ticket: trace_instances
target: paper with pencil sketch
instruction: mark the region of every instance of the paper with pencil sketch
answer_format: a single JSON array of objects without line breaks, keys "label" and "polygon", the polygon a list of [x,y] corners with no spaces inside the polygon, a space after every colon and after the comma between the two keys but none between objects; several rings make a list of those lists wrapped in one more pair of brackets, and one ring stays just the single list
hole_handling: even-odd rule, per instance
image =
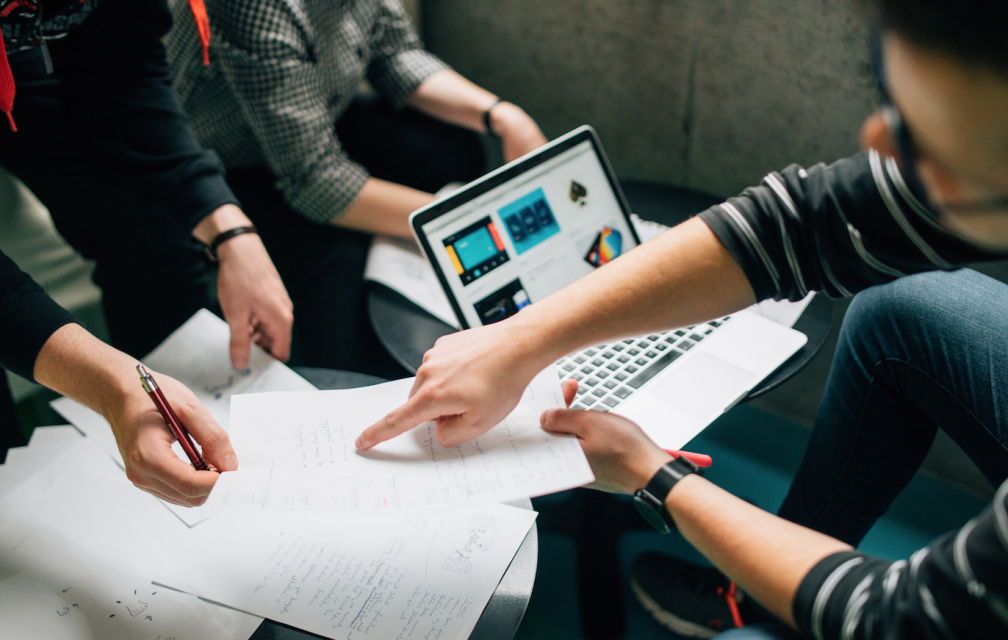
[{"label": "paper with pencil sketch", "polygon": [[273,519],[252,511],[232,511],[193,530],[185,545],[179,545],[154,581],[216,602],[331,638],[350,640],[411,638],[416,639],[461,640],[468,637],[535,519],[535,512],[497,504],[470,510],[418,514],[385,512],[368,514],[292,513]]},{"label": "paper with pencil sketch", "polygon": [[0,617],[4,638],[150,638],[233,638],[240,640],[250,637],[262,619],[149,584],[164,559],[158,549],[175,547],[191,530],[144,493],[132,486],[106,453],[75,431],[76,441],[55,456],[49,444],[31,444],[26,448],[33,461],[32,475],[0,499]]},{"label": "paper with pencil sketch", "polygon": [[556,368],[549,367],[531,382],[518,406],[505,420],[481,436],[455,447],[445,448],[437,442],[434,422],[427,422],[366,452],[357,452],[353,442],[362,431],[407,400],[413,378],[358,389],[304,393],[278,393],[235,396],[232,400],[231,441],[242,456],[238,471],[222,474],[208,500],[207,505],[273,509],[369,511],[391,508],[424,509],[461,508],[566,490],[594,480],[588,463],[576,439],[549,435],[540,428],[539,417],[543,410],[564,406]]},{"label": "paper with pencil sketch", "polygon": [[[230,361],[230,329],[226,322],[202,308],[141,361],[152,370],[157,381],[157,374],[168,375],[185,384],[206,407],[217,422],[227,431],[230,419],[230,403],[232,395],[268,391],[300,391],[315,390],[314,386],[269,354],[253,344],[249,364],[245,369],[235,370]],[[99,445],[124,469],[124,464],[114,436],[108,423],[98,414],[68,398],[60,398],[51,403],[52,407]],[[213,514],[216,510],[206,507],[189,508],[163,503],[188,525],[192,526]],[[177,441],[173,447],[180,459],[189,462]],[[236,449],[241,464],[243,454]],[[139,375],[135,383],[140,390]]]}]

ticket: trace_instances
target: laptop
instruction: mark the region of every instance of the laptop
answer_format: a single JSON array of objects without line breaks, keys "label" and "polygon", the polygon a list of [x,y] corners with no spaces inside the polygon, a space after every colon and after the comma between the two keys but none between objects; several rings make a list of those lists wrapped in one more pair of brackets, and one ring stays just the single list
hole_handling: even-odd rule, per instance
[{"label": "laptop", "polygon": [[[635,248],[641,242],[631,220],[629,207],[593,129],[584,125],[536,151],[502,167],[412,214],[410,221],[417,240],[433,268],[462,328],[491,324],[511,316]],[[615,412],[637,422],[656,443],[665,448],[679,449],[805,345],[805,335],[746,310],[705,323],[592,347],[563,358],[557,364],[561,380],[578,379],[579,389],[573,408]]]}]

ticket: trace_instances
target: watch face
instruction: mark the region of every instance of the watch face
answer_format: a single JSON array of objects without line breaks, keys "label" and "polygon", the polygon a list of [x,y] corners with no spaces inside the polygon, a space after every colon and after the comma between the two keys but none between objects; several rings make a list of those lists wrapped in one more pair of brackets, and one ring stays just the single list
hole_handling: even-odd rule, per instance
[{"label": "watch face", "polygon": [[643,493],[639,491],[634,497],[634,503],[637,509],[645,520],[661,533],[668,534],[671,530],[660,514],[649,501],[641,497],[637,494]]}]

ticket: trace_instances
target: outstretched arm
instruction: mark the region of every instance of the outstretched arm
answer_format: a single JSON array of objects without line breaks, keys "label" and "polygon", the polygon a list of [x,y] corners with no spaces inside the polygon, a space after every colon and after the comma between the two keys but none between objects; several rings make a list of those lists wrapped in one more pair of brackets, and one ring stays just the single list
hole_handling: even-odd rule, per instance
[{"label": "outstretched arm", "polygon": [[[681,534],[723,572],[780,619],[809,637],[831,640],[841,638],[891,638],[898,640],[921,637],[966,638],[1004,637],[1008,629],[1008,550],[1003,541],[1008,537],[1008,481],[1002,485],[989,508],[959,530],[944,535],[906,559],[893,562],[870,557],[852,550],[847,544],[772,515],[724,491],[700,476],[690,475],[675,484],[664,502]],[[543,413],[541,420],[546,431],[577,436],[596,477],[595,488],[629,494],[643,487],[670,458],[633,423],[617,415],[592,411],[551,410]],[[572,398],[578,386],[572,380],[565,386],[565,395]]]},{"label": "outstretched arm", "polygon": [[[38,354],[34,367],[34,378],[40,383],[81,403],[102,415],[110,423],[126,468],[127,477],[139,488],[172,503],[195,507],[205,501],[218,477],[216,471],[198,471],[178,457],[171,448],[175,438],[141,385],[135,369],[137,361],[99,341],[77,324],[66,324],[51,335]],[[221,471],[237,470],[238,461],[226,433],[211,416],[203,404],[183,385],[168,376],[156,374],[158,383],[192,436],[202,448],[203,455],[212,466]]]},{"label": "outstretched arm", "polygon": [[443,337],[425,356],[410,397],[403,406],[363,432],[356,445],[365,449],[406,431],[427,420],[438,420],[438,439],[446,446],[454,446],[480,434],[500,421],[515,407],[529,381],[542,369],[574,350],[598,343],[687,325],[736,311],[753,303],[755,297],[743,271],[703,221],[693,218],[504,321]]},{"label": "outstretched arm", "polygon": [[[683,536],[714,564],[782,621],[797,629],[791,606],[805,576],[822,559],[837,552],[850,550],[850,545],[776,517],[734,496],[699,476],[691,475],[679,480],[666,499],[666,506]],[[552,433],[577,436],[595,474],[597,488],[613,492],[631,494],[644,486],[671,457],[657,446],[632,422],[617,415],[592,411],[550,410],[542,415],[543,428]]]}]

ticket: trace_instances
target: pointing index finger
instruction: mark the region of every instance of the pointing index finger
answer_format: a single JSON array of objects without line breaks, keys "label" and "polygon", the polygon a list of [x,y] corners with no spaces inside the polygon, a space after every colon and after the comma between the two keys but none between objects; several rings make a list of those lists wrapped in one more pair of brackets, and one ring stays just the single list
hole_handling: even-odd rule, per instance
[{"label": "pointing index finger", "polygon": [[406,403],[390,412],[377,422],[364,430],[354,443],[358,450],[367,450],[380,443],[390,439],[410,430],[425,421],[438,416],[427,416],[422,410],[422,401],[418,395],[414,395]]}]

